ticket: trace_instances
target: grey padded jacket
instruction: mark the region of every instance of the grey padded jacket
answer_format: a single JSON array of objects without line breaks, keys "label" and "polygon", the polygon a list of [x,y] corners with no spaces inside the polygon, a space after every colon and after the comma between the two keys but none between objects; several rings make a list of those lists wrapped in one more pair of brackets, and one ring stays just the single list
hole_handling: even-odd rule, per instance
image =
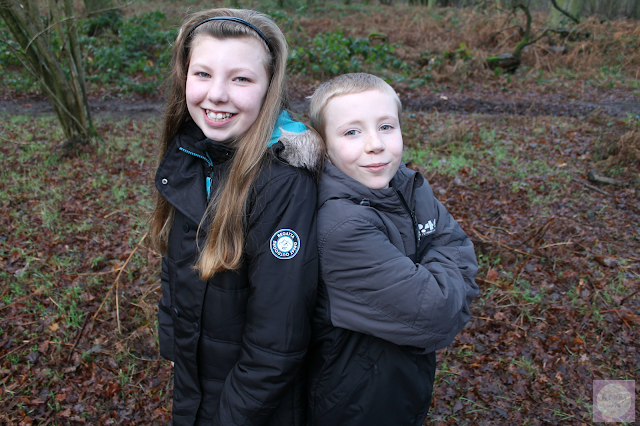
[{"label": "grey padded jacket", "polygon": [[[319,300],[314,317],[310,374],[310,424],[382,424],[422,424],[431,392],[435,365],[434,351],[450,344],[470,318],[469,304],[479,294],[475,278],[477,262],[471,241],[446,209],[434,196],[430,187],[422,175],[401,165],[388,188],[373,191],[346,175],[331,164],[327,164],[319,184],[318,239],[321,276],[319,287]],[[367,400],[366,391],[374,386],[380,391]],[[402,390],[416,386],[411,393]],[[419,374],[427,369],[431,374]]]}]

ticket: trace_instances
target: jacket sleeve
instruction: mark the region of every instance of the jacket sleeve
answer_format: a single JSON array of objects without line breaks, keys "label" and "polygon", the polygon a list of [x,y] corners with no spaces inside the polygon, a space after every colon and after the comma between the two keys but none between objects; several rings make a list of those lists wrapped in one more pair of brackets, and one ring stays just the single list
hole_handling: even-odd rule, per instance
[{"label": "jacket sleeve", "polygon": [[334,326],[372,335],[396,344],[416,347],[428,353],[449,343],[468,319],[468,303],[477,295],[478,289],[474,279],[477,266],[471,243],[447,211],[441,207],[434,239],[439,245],[430,249],[419,264],[415,263],[392,244],[379,225],[363,217],[347,218],[320,241],[321,265],[321,275],[326,285],[330,301],[330,318]]},{"label": "jacket sleeve", "polygon": [[173,322],[170,309],[171,305],[171,298],[169,280],[169,271],[168,260],[165,255],[162,260],[161,279],[162,295],[158,305],[158,330],[160,353],[162,357],[170,361],[174,360],[173,352],[174,344],[174,335]]},{"label": "jacket sleeve", "polygon": [[445,338],[436,344],[435,349],[440,349],[452,343],[455,337],[464,327],[471,315],[469,306],[472,301],[479,293],[479,288],[475,281],[475,277],[478,270],[477,262],[472,242],[458,224],[439,201],[435,200],[436,208],[440,222],[436,228],[436,234],[420,262],[434,277],[437,282],[444,282],[448,279],[461,281],[464,298],[457,320]]},{"label": "jacket sleeve", "polygon": [[[316,224],[316,186],[311,177],[301,172],[269,182],[255,197],[256,203],[251,211],[245,251],[249,268],[250,290],[246,314],[246,322],[239,360],[228,376],[222,392],[219,409],[213,425],[262,425],[267,423],[300,372],[310,338],[310,320],[315,301],[318,271]],[[283,243],[298,243],[295,248],[279,245],[287,254],[287,258],[278,258],[278,236],[283,229],[291,231],[297,236],[289,239]]]}]

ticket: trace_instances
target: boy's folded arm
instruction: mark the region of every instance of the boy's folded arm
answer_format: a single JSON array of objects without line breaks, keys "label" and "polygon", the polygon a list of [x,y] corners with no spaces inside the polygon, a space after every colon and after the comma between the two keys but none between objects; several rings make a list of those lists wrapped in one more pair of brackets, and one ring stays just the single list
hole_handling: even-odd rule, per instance
[{"label": "boy's folded arm", "polygon": [[[330,302],[331,321],[334,326],[372,335],[399,345],[415,346],[429,352],[440,346],[459,330],[461,318],[468,309],[469,298],[473,293],[469,279],[465,277],[457,263],[461,258],[460,246],[447,249],[439,248],[436,260],[417,265],[391,243],[386,235],[371,222],[357,217],[346,222],[335,229],[323,240],[321,254],[321,274],[326,284]],[[431,259],[431,254],[424,259]]]},{"label": "boy's folded arm", "polygon": [[446,346],[452,342],[455,336],[464,326],[470,318],[469,304],[479,293],[479,288],[475,281],[475,277],[478,270],[477,260],[472,242],[453,217],[438,200],[434,198],[435,208],[438,213],[438,220],[435,235],[419,263],[434,274],[439,274],[441,266],[453,263],[460,273],[463,281],[466,294],[465,303],[458,319],[458,324],[443,341],[438,343],[436,349]]}]

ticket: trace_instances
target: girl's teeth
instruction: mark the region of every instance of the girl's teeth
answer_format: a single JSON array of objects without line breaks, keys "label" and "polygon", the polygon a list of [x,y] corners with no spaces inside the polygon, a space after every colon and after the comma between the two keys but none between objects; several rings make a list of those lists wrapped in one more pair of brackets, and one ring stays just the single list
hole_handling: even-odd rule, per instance
[{"label": "girl's teeth", "polygon": [[231,117],[233,115],[229,113],[216,113],[211,111],[207,111],[207,115],[211,120],[215,120],[217,121],[221,120],[225,120]]}]

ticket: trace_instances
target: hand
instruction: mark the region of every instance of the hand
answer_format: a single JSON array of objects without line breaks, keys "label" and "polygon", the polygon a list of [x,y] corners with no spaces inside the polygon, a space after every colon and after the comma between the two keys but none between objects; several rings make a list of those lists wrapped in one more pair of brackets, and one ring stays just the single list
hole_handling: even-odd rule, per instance
[{"label": "hand", "polygon": [[171,361],[171,366],[174,367],[174,363],[175,362]]}]

